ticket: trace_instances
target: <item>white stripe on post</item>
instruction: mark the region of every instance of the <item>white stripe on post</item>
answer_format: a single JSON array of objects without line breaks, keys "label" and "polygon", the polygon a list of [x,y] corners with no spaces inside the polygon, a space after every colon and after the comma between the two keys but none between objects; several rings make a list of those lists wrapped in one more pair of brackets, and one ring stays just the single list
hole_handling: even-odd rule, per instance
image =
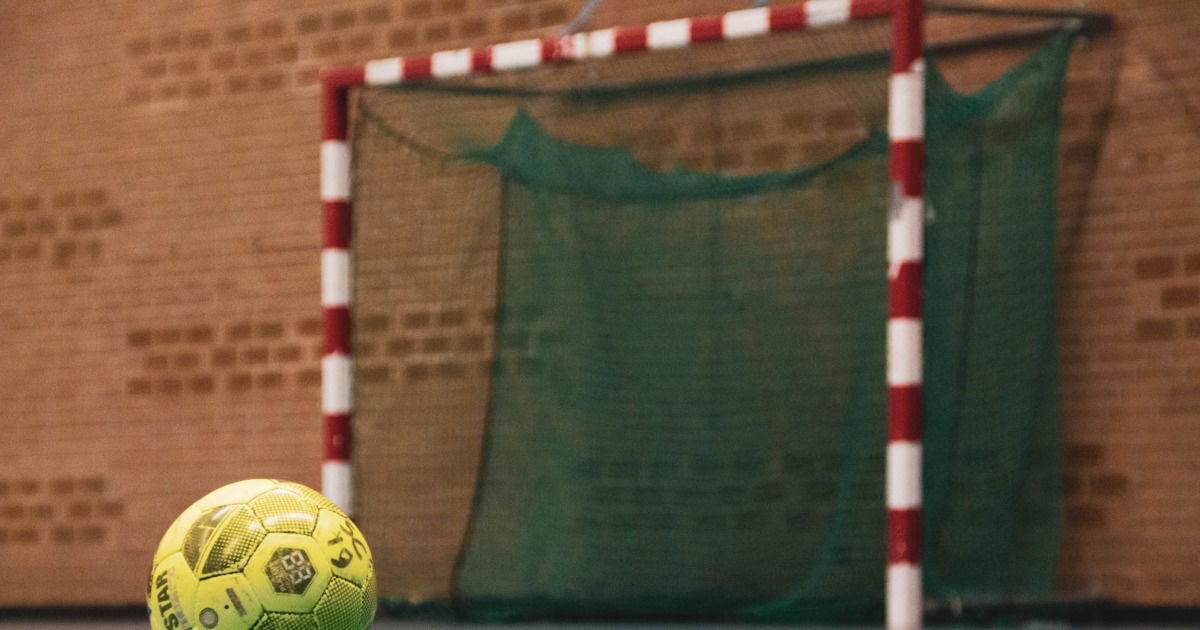
[{"label": "white stripe on post", "polygon": [[321,298],[323,307],[331,307],[348,306],[351,300],[352,290],[351,257],[349,251],[345,249],[330,248],[322,251],[321,260]]},{"label": "white stripe on post", "polygon": [[402,59],[398,57],[370,61],[365,64],[365,82],[369,85],[390,85],[398,83],[402,81]]},{"label": "white stripe on post", "polygon": [[923,260],[923,239],[924,226],[923,207],[923,198],[901,197],[888,224],[888,233],[887,254],[889,269],[889,277],[894,279],[898,275],[900,265],[904,263],[917,262]]},{"label": "white stripe on post", "polygon": [[887,566],[887,600],[889,604],[887,608],[887,628],[920,628],[923,608],[921,578],[921,569],[914,564],[898,563]]},{"label": "white stripe on post", "polygon": [[600,58],[612,56],[615,52],[616,48],[616,32],[614,28],[608,28],[590,32],[587,35],[587,48],[586,53],[579,58]]},{"label": "white stripe on post", "polygon": [[431,73],[433,77],[442,78],[467,75],[472,71],[472,50],[468,48],[434,53],[431,58]]},{"label": "white stripe on post", "polygon": [[893,318],[887,321],[887,384],[891,386],[907,386],[920,385],[922,381],[922,323],[920,319],[904,318]]},{"label": "white stripe on post", "polygon": [[322,463],[322,493],[347,514],[351,514],[352,480],[351,466],[349,462],[336,460],[327,460]]},{"label": "white stripe on post", "polygon": [[915,509],[920,508],[922,499],[920,474],[922,458],[922,446],[917,442],[892,442],[887,445],[886,468],[886,491],[885,495],[887,508],[897,510]]},{"label": "white stripe on post", "polygon": [[589,33],[577,33],[560,38],[560,42],[562,59],[566,60],[577,61],[587,58],[589,55]]},{"label": "white stripe on post", "polygon": [[844,23],[851,20],[851,0],[812,0],[803,5],[806,17],[806,25],[814,27],[824,26]]},{"label": "white stripe on post", "polygon": [[768,9],[764,7],[730,12],[725,14],[722,19],[722,32],[725,39],[733,39],[756,36],[769,32],[770,22]]},{"label": "white stripe on post", "polygon": [[542,45],[541,40],[531,39],[496,45],[492,49],[492,67],[496,70],[507,70],[531,67],[541,64]]},{"label": "white stripe on post", "polygon": [[349,356],[341,354],[328,354],[321,359],[322,378],[322,410],[325,415],[351,413],[352,399],[352,362]]},{"label": "white stripe on post", "polygon": [[889,108],[889,128],[891,141],[907,141],[924,139],[924,112],[923,101],[915,100],[913,95],[920,95],[923,100],[924,92],[924,63],[918,59],[910,72],[892,75]]},{"label": "white stripe on post", "polygon": [[686,47],[691,41],[690,33],[691,21],[687,19],[674,20],[652,23],[647,28],[647,48],[654,50]]},{"label": "white stripe on post", "polygon": [[320,192],[322,201],[341,201],[348,200],[350,195],[350,152],[347,142],[338,140],[326,140],[321,143],[321,187]]}]

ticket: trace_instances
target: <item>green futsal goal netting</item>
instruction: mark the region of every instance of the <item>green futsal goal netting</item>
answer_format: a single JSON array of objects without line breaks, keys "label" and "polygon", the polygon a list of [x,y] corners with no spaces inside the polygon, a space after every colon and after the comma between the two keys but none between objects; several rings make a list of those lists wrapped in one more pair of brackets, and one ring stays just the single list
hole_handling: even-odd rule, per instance
[{"label": "green futsal goal netting", "polygon": [[[778,621],[866,621],[881,618],[884,593],[886,224],[890,194],[885,129],[888,68],[873,55],[843,55],[886,40],[886,31],[844,30],[814,39],[726,46],[390,89],[358,89],[351,102],[355,224],[354,266],[356,515],[377,553],[382,596],[397,607],[455,610],[472,618],[694,617]],[[925,275],[925,584],[928,598],[983,602],[1045,597],[1052,586],[1060,513],[1060,430],[1056,371],[1054,260],[1058,113],[1071,36],[1060,34],[980,91],[964,95],[950,87],[934,58],[927,79],[927,188],[929,201]]]}]

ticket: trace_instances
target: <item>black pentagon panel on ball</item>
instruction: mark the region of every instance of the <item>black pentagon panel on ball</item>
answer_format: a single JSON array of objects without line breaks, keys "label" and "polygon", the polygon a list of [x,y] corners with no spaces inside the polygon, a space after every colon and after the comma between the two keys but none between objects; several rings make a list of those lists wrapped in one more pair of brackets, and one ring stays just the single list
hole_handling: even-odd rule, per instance
[{"label": "black pentagon panel on ball", "polygon": [[314,618],[308,614],[270,613],[266,613],[251,630],[321,630]]},{"label": "black pentagon panel on ball", "polygon": [[267,531],[248,507],[240,505],[225,517],[225,521],[207,554],[201,573],[202,577],[234,571],[242,568],[266,535]]},{"label": "black pentagon panel on ball", "polygon": [[277,593],[292,594],[303,594],[315,576],[315,570],[308,555],[303,549],[280,547],[273,554],[265,569],[272,585]]},{"label": "black pentagon panel on ball", "polygon": [[249,503],[250,508],[263,524],[268,532],[311,535],[315,528],[318,512],[318,507],[289,490],[278,488],[260,494]]}]

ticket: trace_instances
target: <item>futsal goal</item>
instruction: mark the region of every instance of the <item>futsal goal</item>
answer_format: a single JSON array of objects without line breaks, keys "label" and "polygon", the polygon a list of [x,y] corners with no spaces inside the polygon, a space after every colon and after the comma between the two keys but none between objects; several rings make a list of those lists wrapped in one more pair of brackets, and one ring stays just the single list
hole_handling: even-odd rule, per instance
[{"label": "futsal goal", "polygon": [[[1058,34],[983,91],[960,95],[924,60],[920,0],[816,0],[368,63],[325,72],[322,142],[325,494],[355,515],[376,549],[383,598],[410,610],[441,608],[479,619],[704,617],[786,621],[886,621],[890,628],[920,627],[924,594],[984,599],[1046,592],[1056,543],[1059,481],[1053,297],[1055,143],[1061,82],[1072,36]],[[890,65],[870,51],[888,49]]]}]

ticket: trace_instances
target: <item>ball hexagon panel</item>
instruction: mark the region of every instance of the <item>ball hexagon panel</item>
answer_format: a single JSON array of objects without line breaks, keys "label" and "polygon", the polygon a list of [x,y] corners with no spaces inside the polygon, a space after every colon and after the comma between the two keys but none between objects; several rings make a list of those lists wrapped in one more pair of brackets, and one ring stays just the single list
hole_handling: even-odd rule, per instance
[{"label": "ball hexagon panel", "polygon": [[307,552],[302,548],[277,547],[267,564],[267,572],[276,593],[303,595],[315,577],[313,564]]},{"label": "ball hexagon panel", "polygon": [[268,479],[249,479],[229,484],[211,492],[195,502],[195,506],[202,511],[226,505],[244,503],[248,497],[252,497],[274,488],[278,485],[276,481]]},{"label": "ball hexagon panel", "polygon": [[269,532],[302,534],[309,535],[314,531],[319,509],[298,494],[284,488],[277,488],[261,493],[247,504]]},{"label": "ball hexagon panel", "polygon": [[227,630],[249,630],[258,622],[263,613],[263,609],[245,576],[239,572],[204,579],[200,581],[196,591],[195,608],[200,628]]},{"label": "ball hexagon panel", "polygon": [[301,484],[283,481],[278,484],[280,488],[283,488],[299,494],[306,500],[319,508],[333,511],[341,513],[341,510],[330,500],[322,494]]},{"label": "ball hexagon panel", "polygon": [[328,560],[312,538],[306,535],[273,533],[267,535],[248,562],[243,572],[258,595],[265,610],[270,612],[293,613],[304,613],[312,610],[332,577],[331,567]]}]

